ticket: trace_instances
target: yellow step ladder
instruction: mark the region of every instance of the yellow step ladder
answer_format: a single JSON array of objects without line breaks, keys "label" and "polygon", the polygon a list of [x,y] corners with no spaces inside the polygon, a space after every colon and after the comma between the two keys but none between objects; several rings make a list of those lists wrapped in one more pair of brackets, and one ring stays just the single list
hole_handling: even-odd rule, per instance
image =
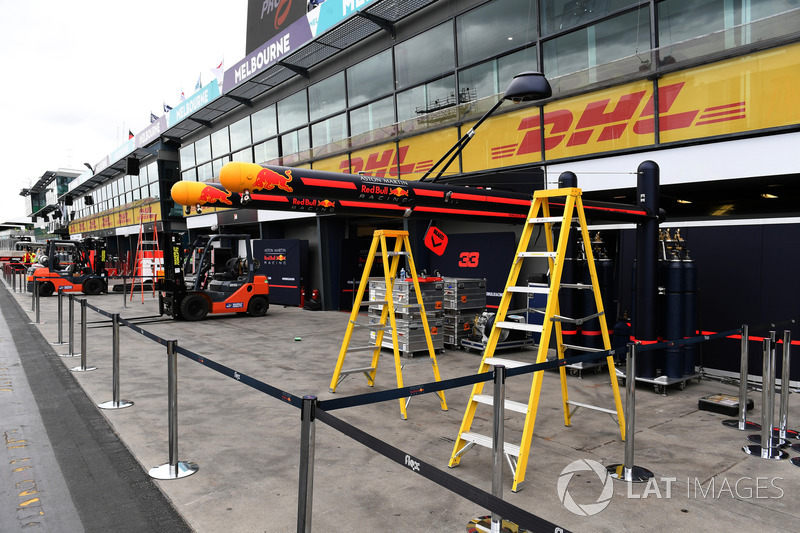
[{"label": "yellow step ladder", "polygon": [[[496,365],[503,365],[509,368],[524,366],[528,363],[493,357],[502,329],[514,329],[541,332],[536,363],[546,362],[552,333],[555,329],[558,358],[563,359],[566,348],[588,351],[602,351],[595,348],[564,345],[561,330],[561,322],[578,323],[600,316],[602,338],[605,351],[611,347],[595,265],[591,246],[585,246],[586,259],[591,278],[591,285],[561,283],[569,235],[575,211],[584,243],[590,242],[580,191],[577,187],[536,191],[519,243],[504,292],[481,361],[479,373],[488,372]],[[505,409],[510,412],[525,413],[525,418],[520,445],[503,442],[504,455],[515,474],[511,491],[519,491],[524,480],[530,449],[544,371],[535,371],[533,375],[528,404],[505,400]],[[492,437],[470,431],[478,404],[493,405],[493,396],[482,394],[484,381],[474,385],[449,464],[450,468],[457,466],[465,453],[475,445],[492,448]],[[559,366],[565,426],[570,426],[572,416],[577,408],[582,407],[615,415],[623,441],[625,424],[613,356],[609,354],[606,359],[612,386],[615,409],[608,409],[568,400],[565,366]],[[541,325],[505,321],[513,295],[517,293],[531,294],[545,292],[549,295]],[[559,289],[593,290],[597,312],[587,317],[573,318],[559,316]],[[524,261],[530,258],[547,258],[550,277],[550,287],[515,286]],[[545,224],[546,251],[527,251],[535,224]],[[565,198],[564,202],[559,200],[553,204],[564,205],[563,217],[550,217],[550,198]],[[557,248],[553,248],[553,224],[560,224]]]},{"label": "yellow step ladder", "polygon": [[[403,387],[402,367],[399,348],[395,312],[396,306],[392,296],[395,279],[402,258],[407,258],[413,282],[417,303],[409,303],[399,304],[404,308],[418,308],[423,325],[428,352],[436,382],[441,380],[431,337],[431,332],[426,315],[418,277],[411,252],[407,231],[391,230],[375,230],[374,235],[343,341],[332,378],[329,390],[333,393],[344,378],[351,374],[364,373],[369,386],[373,386],[382,347],[384,332],[391,332],[397,384],[398,389]],[[386,299],[379,301],[364,301],[364,294],[367,289],[370,274],[375,258],[379,253],[382,258],[386,295]],[[347,353],[372,351],[371,363],[367,366],[342,370]],[[382,310],[379,322],[367,324],[357,322],[359,310],[363,305],[380,306]],[[366,328],[374,333],[374,345],[350,347],[351,339],[355,328]],[[402,418],[407,419],[407,407],[410,397],[399,399]],[[448,409],[443,391],[437,391],[443,411]],[[395,238],[394,248],[390,251],[387,244],[387,238]]]}]

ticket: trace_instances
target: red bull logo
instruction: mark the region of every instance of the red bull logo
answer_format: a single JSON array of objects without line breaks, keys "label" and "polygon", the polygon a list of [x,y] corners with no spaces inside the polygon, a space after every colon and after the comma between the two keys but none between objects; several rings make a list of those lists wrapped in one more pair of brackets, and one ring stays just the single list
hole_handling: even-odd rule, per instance
[{"label": "red bull logo", "polygon": [[263,167],[257,175],[250,188],[251,191],[262,190],[272,190],[277,188],[287,192],[293,192],[293,188],[289,184],[292,180],[291,170],[286,170],[286,176],[283,175]]},{"label": "red bull logo", "polygon": [[206,204],[210,204],[218,202],[230,205],[233,203],[229,200],[231,193],[219,189],[212,186],[206,185],[201,191],[197,199],[197,203],[202,205]]},{"label": "red bull logo", "polygon": [[377,185],[370,186],[361,184],[359,199],[373,200],[406,203],[409,199],[409,194],[407,190],[400,187],[390,188],[389,186]]},{"label": "red bull logo", "polygon": [[329,200],[320,200],[308,198],[291,198],[292,210],[314,212],[333,212],[333,208],[336,204]]}]

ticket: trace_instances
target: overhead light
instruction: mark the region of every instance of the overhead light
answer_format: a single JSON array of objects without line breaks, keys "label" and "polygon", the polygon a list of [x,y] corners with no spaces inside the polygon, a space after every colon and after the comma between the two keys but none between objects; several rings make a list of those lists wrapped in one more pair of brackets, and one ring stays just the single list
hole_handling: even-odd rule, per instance
[{"label": "overhead light", "polygon": [[726,204],[721,206],[711,213],[712,216],[722,216],[727,214],[734,209],[734,205],[732,204]]},{"label": "overhead light", "polygon": [[762,198],[769,199],[777,199],[778,197],[779,196],[768,193],[763,193],[760,195]]},{"label": "overhead light", "polygon": [[692,202],[693,201],[682,199],[678,199],[677,202],[683,204],[691,204]]}]

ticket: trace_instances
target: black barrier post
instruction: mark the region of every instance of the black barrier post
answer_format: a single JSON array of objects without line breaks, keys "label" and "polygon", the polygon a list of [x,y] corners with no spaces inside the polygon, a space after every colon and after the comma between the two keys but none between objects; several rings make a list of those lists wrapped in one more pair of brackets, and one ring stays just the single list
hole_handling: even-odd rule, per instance
[{"label": "black barrier post", "polygon": [[654,477],[653,473],[647,469],[634,465],[634,443],[635,421],[635,405],[636,345],[632,343],[628,345],[626,366],[626,377],[625,442],[624,463],[606,466],[607,471],[612,478],[628,482],[638,483],[645,482]]},{"label": "black barrier post", "polygon": [[773,435],[782,440],[789,438],[796,438],[800,437],[800,433],[796,431],[788,429],[788,415],[790,372],[791,334],[790,330],[784,330],[783,342],[782,363],[781,389],[780,402],[779,426],[777,433],[773,431]]},{"label": "black barrier post", "polygon": [[124,274],[122,277],[123,283],[123,308],[127,308],[127,278]]},{"label": "black barrier post", "polygon": [[775,377],[774,373],[775,363],[775,331],[771,331],[769,339],[764,338],[763,345],[762,388],[762,413],[761,434],[747,436],[751,442],[760,442],[760,444],[746,445],[741,448],[746,454],[758,456],[765,459],[785,459],[788,454],[779,448],[779,440],[773,438],[774,398]]},{"label": "black barrier post", "polygon": [[178,420],[177,361],[176,340],[168,340],[167,345],[168,367],[168,418],[169,462],[165,464],[151,468],[148,474],[153,478],[162,480],[179,479],[193,474],[200,468],[196,463],[184,461],[178,461]]},{"label": "black barrier post", "polygon": [[15,293],[17,292],[17,275],[16,270],[12,270],[11,272],[12,288],[12,292]]},{"label": "black barrier post", "polygon": [[75,299],[73,294],[69,294],[68,298],[69,302],[68,323],[68,328],[69,350],[67,354],[60,354],[61,357],[73,357],[79,355],[74,352],[74,299]]},{"label": "black barrier post", "polygon": [[[505,365],[498,365],[494,367],[494,393],[493,402],[494,413],[493,432],[493,443],[492,447],[493,455],[492,484],[492,495],[502,499],[503,491],[504,428],[505,387],[506,371]],[[500,533],[502,530],[502,518],[497,512],[492,512],[491,517],[491,533]]]},{"label": "black barrier post", "polygon": [[317,396],[308,395],[303,397],[301,411],[301,432],[298,500],[297,533],[307,533],[311,532],[314,463],[315,443],[315,416]]},{"label": "black barrier post", "polygon": [[35,324],[41,324],[40,317],[41,302],[40,297],[40,289],[39,284],[34,280],[35,309]]},{"label": "black barrier post", "polygon": [[748,364],[749,354],[749,325],[742,325],[741,331],[740,370],[739,399],[739,416],[738,420],[731,419],[722,421],[722,424],[729,428],[741,430],[756,430],[760,429],[760,425],[746,420],[747,402]]},{"label": "black barrier post", "polygon": [[119,314],[112,314],[112,400],[97,405],[103,409],[120,409],[132,406],[133,402],[126,400],[120,400],[119,385],[120,378],[119,373],[119,350],[120,346],[119,337]]},{"label": "black barrier post", "polygon": [[58,314],[58,341],[50,344],[52,345],[64,345],[63,338],[63,287],[59,287],[58,292],[57,306]]},{"label": "black barrier post", "polygon": [[81,305],[81,351],[80,356],[81,365],[70,369],[74,372],[78,372],[91,371],[96,369],[96,367],[87,367],[87,319],[86,315],[87,311],[87,302],[86,298],[80,299]]},{"label": "black barrier post", "polygon": [[31,307],[30,312],[34,312],[36,308],[36,297],[38,293],[38,285],[35,275],[33,278],[32,276],[33,289],[31,292]]}]

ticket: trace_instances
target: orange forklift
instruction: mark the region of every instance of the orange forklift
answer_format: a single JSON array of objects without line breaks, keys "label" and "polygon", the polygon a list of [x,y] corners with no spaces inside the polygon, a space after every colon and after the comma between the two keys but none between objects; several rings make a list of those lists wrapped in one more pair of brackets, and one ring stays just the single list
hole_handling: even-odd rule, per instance
[{"label": "orange forklift", "polygon": [[164,278],[159,281],[159,312],[177,319],[192,321],[202,320],[207,314],[246,313],[252,316],[263,316],[267,314],[269,303],[269,287],[266,276],[254,274],[259,267],[259,261],[253,258],[250,236],[245,234],[220,234],[199,236],[185,253],[181,255],[181,240],[179,234],[172,233],[168,236],[171,241],[164,256]]},{"label": "orange forklift", "polygon": [[39,297],[49,297],[60,288],[65,292],[82,292],[88,295],[97,295],[108,290],[107,272],[105,268],[106,250],[104,239],[87,238],[82,241],[52,239],[47,241],[45,249],[36,256],[35,262],[27,269],[27,288],[29,292],[34,290],[34,277],[38,285]]}]

